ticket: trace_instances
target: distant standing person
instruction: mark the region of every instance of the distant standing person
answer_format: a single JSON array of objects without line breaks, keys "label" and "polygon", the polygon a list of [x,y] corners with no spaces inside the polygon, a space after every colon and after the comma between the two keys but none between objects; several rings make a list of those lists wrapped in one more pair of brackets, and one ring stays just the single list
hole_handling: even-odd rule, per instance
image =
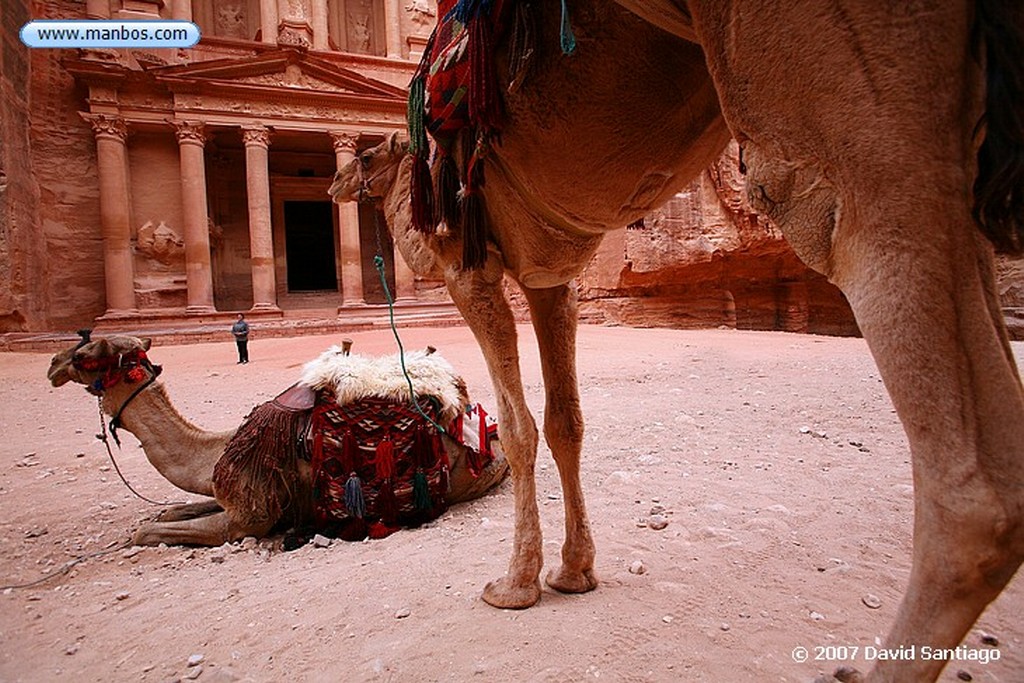
[{"label": "distant standing person", "polygon": [[249,326],[245,320],[244,314],[238,313],[237,320],[233,325],[231,331],[235,338],[239,357],[237,364],[246,364],[249,362],[247,345],[248,345]]}]

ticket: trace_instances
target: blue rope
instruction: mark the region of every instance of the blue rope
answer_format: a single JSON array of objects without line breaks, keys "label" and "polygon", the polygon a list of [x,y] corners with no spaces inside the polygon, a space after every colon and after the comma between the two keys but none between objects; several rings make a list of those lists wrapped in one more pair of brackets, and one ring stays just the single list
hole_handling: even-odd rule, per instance
[{"label": "blue rope", "polygon": [[404,348],[394,320],[394,301],[387,283],[385,272],[383,256],[379,253],[374,256],[373,262],[378,273],[389,308],[389,322],[399,350],[399,358],[402,371],[408,385],[411,403],[418,413],[440,433],[447,436],[447,431],[424,412],[417,401],[411,378],[406,368]]},{"label": "blue rope", "polygon": [[576,49],[576,40],[572,30],[566,0],[561,0],[561,12],[560,41],[563,54],[568,55],[572,55]]}]

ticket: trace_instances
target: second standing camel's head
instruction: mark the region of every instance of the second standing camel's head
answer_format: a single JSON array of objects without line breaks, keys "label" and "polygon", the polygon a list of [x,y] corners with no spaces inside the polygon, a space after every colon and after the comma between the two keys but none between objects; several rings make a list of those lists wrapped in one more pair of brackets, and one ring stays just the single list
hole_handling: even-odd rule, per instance
[{"label": "second standing camel's head", "polygon": [[387,140],[361,152],[347,164],[336,172],[334,181],[329,190],[331,197],[338,203],[383,198],[391,188],[395,180],[399,165],[408,152],[408,144],[400,140],[398,133],[393,133]]},{"label": "second standing camel's head", "polygon": [[[146,359],[145,352],[151,347],[151,340],[122,335],[116,335],[87,341],[85,339],[77,345],[53,355],[47,376],[53,387],[59,387],[71,381],[81,384],[94,393],[98,393],[110,382],[119,380],[124,376],[129,382],[138,381],[136,368],[140,369],[141,362]],[[143,374],[142,379],[149,375]]]}]

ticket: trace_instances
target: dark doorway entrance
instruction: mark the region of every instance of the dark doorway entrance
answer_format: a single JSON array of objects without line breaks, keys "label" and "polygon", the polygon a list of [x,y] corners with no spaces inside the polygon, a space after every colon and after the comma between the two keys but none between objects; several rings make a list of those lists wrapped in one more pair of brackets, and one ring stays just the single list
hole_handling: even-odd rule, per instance
[{"label": "dark doorway entrance", "polygon": [[290,292],[330,290],[337,291],[338,285],[335,256],[334,230],[331,201],[284,201],[285,243],[287,271],[287,285]]}]

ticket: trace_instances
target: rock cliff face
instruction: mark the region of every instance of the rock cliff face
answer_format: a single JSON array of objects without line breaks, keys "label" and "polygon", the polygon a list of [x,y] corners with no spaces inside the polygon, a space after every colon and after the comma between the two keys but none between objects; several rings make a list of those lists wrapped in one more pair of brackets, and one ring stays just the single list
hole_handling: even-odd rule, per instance
[{"label": "rock cliff face", "polygon": [[784,240],[778,228],[752,210],[745,198],[743,179],[738,169],[738,149],[734,142],[717,162],[666,206],[647,217],[643,226],[609,235],[597,256],[581,277],[581,311],[584,319],[640,326],[704,327],[722,325],[744,329],[770,329],[846,335],[858,333],[851,310],[841,292],[822,277],[802,264]]}]

